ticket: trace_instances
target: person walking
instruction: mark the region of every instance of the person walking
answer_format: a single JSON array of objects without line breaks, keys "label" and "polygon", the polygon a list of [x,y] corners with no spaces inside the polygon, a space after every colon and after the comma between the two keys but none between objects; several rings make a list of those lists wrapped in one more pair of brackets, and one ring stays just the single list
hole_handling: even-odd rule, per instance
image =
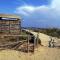
[{"label": "person walking", "polygon": [[55,43],[53,39],[52,44],[53,49],[55,47]]},{"label": "person walking", "polygon": [[49,46],[47,47],[52,47],[52,38],[50,36]]}]

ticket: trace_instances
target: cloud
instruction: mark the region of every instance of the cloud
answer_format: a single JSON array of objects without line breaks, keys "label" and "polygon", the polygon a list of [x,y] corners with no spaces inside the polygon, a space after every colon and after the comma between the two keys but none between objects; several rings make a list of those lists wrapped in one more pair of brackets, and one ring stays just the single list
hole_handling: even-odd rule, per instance
[{"label": "cloud", "polygon": [[18,7],[16,10],[16,11],[18,14],[29,15],[29,14],[34,12],[35,8],[36,7],[28,6],[20,6],[22,7]]},{"label": "cloud", "polygon": [[21,6],[17,7],[15,12],[19,14],[21,14],[26,15],[24,14],[29,15],[31,13],[33,13],[37,11],[40,11],[38,12],[43,11],[43,12],[46,11],[51,11],[49,10],[54,9],[56,11],[60,11],[60,0],[53,0],[51,4],[47,6],[48,5],[36,6],[30,6],[26,4],[25,6]]},{"label": "cloud", "polygon": [[[46,28],[46,26],[50,27],[53,26],[51,27],[56,27],[60,26],[59,21],[60,23],[60,0],[53,0],[51,4],[47,6],[48,5],[36,6],[31,6],[27,5],[25,6],[21,6],[17,7],[15,12],[24,16],[22,17],[25,19],[25,23],[24,23],[25,25],[28,21],[28,26],[39,26],[40,27],[44,25]],[[34,23],[34,24],[33,25],[33,23]],[[41,23],[41,24],[40,25],[40,23]]]},{"label": "cloud", "polygon": [[52,4],[51,2],[51,7],[55,7],[53,8],[59,7],[60,4],[60,0],[53,0]]}]

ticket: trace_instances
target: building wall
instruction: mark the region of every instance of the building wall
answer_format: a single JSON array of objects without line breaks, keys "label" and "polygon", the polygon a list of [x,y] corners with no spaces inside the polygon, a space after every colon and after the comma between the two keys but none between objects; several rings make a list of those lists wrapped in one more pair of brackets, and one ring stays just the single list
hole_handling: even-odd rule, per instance
[{"label": "building wall", "polygon": [[20,25],[21,25],[19,21],[21,20],[0,20],[0,34],[20,34],[20,29],[21,31]]}]

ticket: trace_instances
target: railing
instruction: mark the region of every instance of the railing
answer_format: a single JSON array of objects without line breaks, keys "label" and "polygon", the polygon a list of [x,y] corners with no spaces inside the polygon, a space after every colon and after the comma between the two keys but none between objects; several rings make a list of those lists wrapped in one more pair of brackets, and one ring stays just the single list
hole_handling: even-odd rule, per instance
[{"label": "railing", "polygon": [[[31,37],[35,37],[34,36],[26,35],[0,35],[0,36],[4,36],[1,38],[5,40],[3,41],[6,43],[2,44],[4,45],[0,44],[0,49],[4,49],[8,48],[9,49],[13,49],[25,52],[31,52],[29,51],[34,52],[35,47],[35,43],[30,43]],[[0,39],[0,41],[1,41],[1,40]],[[5,42],[6,41],[8,42]],[[24,47],[21,47],[22,46]],[[19,49],[19,47],[20,47],[20,48]]]}]

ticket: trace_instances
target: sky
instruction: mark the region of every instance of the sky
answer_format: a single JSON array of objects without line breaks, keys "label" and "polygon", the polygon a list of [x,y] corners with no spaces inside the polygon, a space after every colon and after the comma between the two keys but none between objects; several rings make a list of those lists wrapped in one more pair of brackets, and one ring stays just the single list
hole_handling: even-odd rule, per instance
[{"label": "sky", "polygon": [[60,0],[0,0],[0,13],[7,14],[16,14],[20,16],[21,18],[22,26],[25,27],[32,27],[45,28],[60,28]]}]

